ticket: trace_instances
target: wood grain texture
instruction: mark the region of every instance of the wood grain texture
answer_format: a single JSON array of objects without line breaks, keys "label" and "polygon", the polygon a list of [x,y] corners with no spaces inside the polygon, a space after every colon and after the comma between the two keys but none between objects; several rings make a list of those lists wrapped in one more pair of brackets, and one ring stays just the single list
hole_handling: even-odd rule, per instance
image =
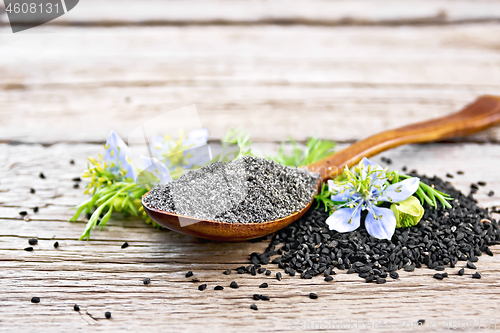
[{"label": "wood grain texture", "polygon": [[[496,36],[500,35],[500,24],[482,24],[438,27],[353,27],[341,28],[265,26],[257,27],[160,27],[99,29],[95,28],[57,29],[51,33],[16,35],[0,35],[0,78],[0,141],[47,142],[102,142],[113,127],[125,138],[139,124],[155,116],[191,104],[196,104],[202,125],[208,128],[213,139],[222,138],[228,128],[244,126],[254,140],[266,142],[284,140],[291,133],[297,141],[313,135],[339,141],[354,141],[381,131],[455,112],[482,94],[496,94],[500,89],[500,45]],[[471,140],[499,140],[500,132],[496,129]]]},{"label": "wood grain texture", "polygon": [[[392,0],[373,1],[367,0],[339,0],[335,1],[321,0],[297,0],[292,2],[287,0],[267,1],[248,1],[208,0],[171,1],[151,0],[147,1],[117,0],[100,1],[96,0],[86,0],[79,3],[71,12],[47,24],[50,25],[94,25],[107,26],[130,25],[225,25],[276,24],[289,25],[293,24],[335,26],[342,25],[391,25],[412,24],[416,25],[498,21],[500,17],[500,5],[498,1],[484,0],[477,1],[467,0],[458,1],[446,0],[426,0],[422,1],[412,0],[403,2]],[[7,18],[4,14],[0,19],[0,24],[7,24]]]},{"label": "wood grain texture", "polygon": [[[351,328],[349,320],[366,320],[374,325],[382,321],[394,323],[393,331],[399,331],[397,323],[412,325],[419,319],[426,319],[426,329],[437,320],[442,330],[446,319],[467,320],[481,321],[498,319],[500,287],[497,277],[500,272],[500,246],[492,247],[494,257],[483,255],[477,265],[483,276],[482,280],[472,280],[469,270],[463,278],[454,274],[465,264],[461,261],[455,269],[447,269],[451,277],[440,282],[432,278],[434,271],[419,268],[414,273],[400,272],[400,279],[388,281],[385,285],[364,284],[357,276],[338,272],[333,282],[327,283],[320,276],[307,281],[286,276],[281,283],[272,277],[222,274],[225,269],[244,265],[251,252],[264,250],[268,242],[219,243],[207,242],[173,232],[157,230],[138,220],[114,217],[103,231],[94,231],[89,242],[76,241],[84,228],[85,218],[76,223],[65,222],[72,213],[67,209],[85,199],[81,190],[73,189],[71,179],[81,173],[87,155],[99,153],[103,146],[90,144],[57,144],[52,146],[0,144],[0,330],[27,332],[38,326],[53,331],[137,331],[168,332],[219,331],[262,332],[291,331],[303,326],[305,331],[327,330],[341,324]],[[393,160],[391,168],[400,169],[404,164],[422,173],[444,175],[449,171],[456,176],[451,181],[459,190],[468,191],[470,182],[487,181],[487,186],[481,188],[476,196],[482,206],[500,205],[500,194],[489,198],[486,193],[491,189],[500,191],[500,181],[496,172],[500,157],[498,144],[432,144],[403,146],[383,154]],[[204,293],[197,290],[198,283],[193,283],[183,275],[190,269],[209,288]],[[270,302],[258,301],[259,311],[250,310],[253,293],[261,293],[271,296]],[[38,214],[30,213],[28,222],[21,219],[17,212],[40,206]],[[39,243],[33,252],[24,251],[30,237],[38,237]],[[269,152],[277,149],[276,145],[258,145],[256,149]],[[30,304],[32,296],[41,296],[41,304]],[[228,288],[230,281],[238,281],[240,289]],[[316,300],[308,299],[309,292],[316,292],[320,297]],[[112,320],[104,319],[104,311],[112,311]],[[269,289],[257,288],[264,281],[269,283]],[[225,286],[224,291],[213,291],[215,285]],[[152,283],[146,286],[141,281],[151,277]],[[125,249],[119,248],[125,240],[131,245]],[[80,304],[81,312],[72,310],[75,303]],[[280,269],[270,264],[273,275]],[[462,176],[456,175],[458,168],[466,173]],[[58,249],[52,248],[55,241],[61,243]],[[44,172],[46,179],[38,178],[39,172]],[[31,187],[36,189],[35,195],[28,192]],[[366,331],[363,323],[357,330]],[[70,159],[75,159],[75,165],[68,164]]]}]

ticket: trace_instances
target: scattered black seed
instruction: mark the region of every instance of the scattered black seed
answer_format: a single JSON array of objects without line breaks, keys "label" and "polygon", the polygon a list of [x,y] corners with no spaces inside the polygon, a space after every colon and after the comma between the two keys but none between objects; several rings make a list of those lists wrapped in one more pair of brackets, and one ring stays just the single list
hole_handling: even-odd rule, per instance
[{"label": "scattered black seed", "polygon": [[205,290],[207,288],[207,284],[200,284],[202,285],[198,286],[198,289],[201,291]]},{"label": "scattered black seed", "polygon": [[143,284],[146,285],[150,284],[151,283],[151,279],[150,278],[147,278],[143,279]]},{"label": "scattered black seed", "polygon": [[272,272],[270,270],[266,270],[265,274],[266,276],[270,276]]},{"label": "scattered black seed", "polygon": [[281,272],[277,272],[276,275],[276,279],[279,281],[283,280],[282,279],[282,273]]},{"label": "scattered black seed", "polygon": [[477,279],[481,279],[481,274],[478,272],[474,272],[476,273],[472,274],[472,278]]},{"label": "scattered black seed", "polygon": [[472,269],[477,269],[477,268],[472,262],[468,261],[466,265],[467,268]]},{"label": "scattered black seed", "polygon": [[270,299],[270,297],[268,296],[262,295],[261,298],[261,300],[265,301],[269,301]]},{"label": "scattered black seed", "polygon": [[231,269],[228,269],[222,273],[225,275],[230,275],[231,273]]},{"label": "scattered black seed", "polygon": [[386,279],[384,278],[377,278],[376,283],[379,284],[384,284],[386,283]]},{"label": "scattered black seed", "polygon": [[38,239],[34,238],[32,238],[28,240],[28,242],[30,245],[34,245],[38,244]]},{"label": "scattered black seed", "polygon": [[448,273],[446,272],[442,273],[441,273],[444,278],[447,278],[448,277]]},{"label": "scattered black seed", "polygon": [[200,282],[201,281],[197,278],[193,278],[192,280],[191,278],[191,282],[196,283]]},{"label": "scattered black seed", "polygon": [[413,272],[415,268],[415,266],[413,265],[406,265],[404,268],[405,271],[409,272]]},{"label": "scattered black seed", "polygon": [[385,271],[384,273],[382,273],[378,276],[382,278],[387,278],[387,274],[388,275]]},{"label": "scattered black seed", "polygon": [[289,271],[289,275],[291,276],[295,276],[296,273],[294,269],[292,268],[290,268]]},{"label": "scattered black seed", "polygon": [[464,172],[459,170],[458,172],[457,170],[457,174],[462,175],[464,175]]},{"label": "scattered black seed", "polygon": [[480,186],[486,186],[487,184],[487,183],[483,181],[479,181],[476,183]]},{"label": "scattered black seed", "polygon": [[493,256],[493,254],[491,250],[490,250],[488,246],[485,250],[485,253],[490,256]]},{"label": "scattered black seed", "polygon": [[105,315],[106,319],[110,319],[111,317],[111,312],[107,311],[106,313],[105,311]]},{"label": "scattered black seed", "polygon": [[445,267],[443,266],[436,266],[434,269],[437,271],[444,271],[445,269]]},{"label": "scattered black seed", "polygon": [[368,276],[365,280],[366,283],[370,283],[374,281],[375,279],[376,278],[372,275],[369,275],[371,276]]},{"label": "scattered black seed", "polygon": [[27,214],[27,212],[25,211],[21,211],[18,213],[22,216],[26,216]]},{"label": "scattered black seed", "polygon": [[347,274],[352,274],[356,272],[355,268],[352,267],[347,270]]},{"label": "scattered black seed", "polygon": [[392,279],[397,279],[399,278],[399,274],[397,272],[393,271],[394,272],[390,272],[390,274],[389,274]]},{"label": "scattered black seed", "polygon": [[77,183],[76,182],[73,186],[73,188],[78,189],[79,188],[79,184]]},{"label": "scattered black seed", "polygon": [[72,181],[79,182],[81,182],[81,178],[80,177],[76,177],[72,179]]},{"label": "scattered black seed", "polygon": [[473,256],[471,257],[470,257],[469,261],[472,262],[477,262],[479,259],[477,257]]},{"label": "scattered black seed", "polygon": [[73,165],[75,164],[75,161],[72,159],[68,162]]},{"label": "scattered black seed", "polygon": [[260,274],[264,273],[267,269],[263,267],[258,269],[258,273]]},{"label": "scattered black seed", "polygon": [[454,178],[454,176],[452,174],[448,173],[447,172],[446,177],[450,178]]},{"label": "scattered black seed", "polygon": [[479,188],[477,184],[473,183],[470,185],[471,189],[473,189],[478,190]]},{"label": "scattered black seed", "polygon": [[23,250],[28,251],[33,251],[33,247],[27,247]]},{"label": "scattered black seed", "polygon": [[59,247],[59,243],[57,241],[53,244],[54,248],[58,248]]},{"label": "scattered black seed", "polygon": [[239,285],[234,281],[233,280],[230,284],[230,287],[234,289],[240,288],[239,287]]},{"label": "scattered black seed", "polygon": [[417,322],[418,325],[423,325],[425,322],[425,320],[423,319],[419,319]]},{"label": "scattered black seed", "polygon": [[253,297],[254,300],[260,300],[262,296],[261,294],[254,294]]},{"label": "scattered black seed", "polygon": [[80,311],[80,307],[76,304],[74,304],[74,308],[73,306],[74,311]]},{"label": "scattered black seed", "polygon": [[40,298],[38,297],[32,297],[31,300],[32,303],[40,303]]},{"label": "scattered black seed", "polygon": [[441,280],[444,278],[443,274],[437,273],[432,276],[436,279]]},{"label": "scattered black seed", "polygon": [[258,310],[258,307],[254,304],[253,303],[250,307],[250,309],[254,310]]},{"label": "scattered black seed", "polygon": [[329,275],[330,276],[325,277],[324,281],[325,280],[327,282],[329,282],[333,280],[334,278],[333,277]]},{"label": "scattered black seed", "polygon": [[490,197],[494,196],[495,192],[492,190],[488,192],[488,196]]},{"label": "scattered black seed", "polygon": [[36,192],[37,191],[33,188],[30,188],[30,192],[31,194],[35,194]]},{"label": "scattered black seed", "polygon": [[39,211],[39,207],[34,207],[33,210],[34,213],[37,213]]},{"label": "scattered black seed", "polygon": [[268,284],[267,283],[263,283],[258,287],[261,288],[268,288]]},{"label": "scattered black seed", "polygon": [[128,242],[126,242],[122,244],[121,247],[123,249],[127,248],[129,246]]},{"label": "scattered black seed", "polygon": [[310,293],[309,296],[310,299],[317,299],[318,297],[319,296],[315,293]]},{"label": "scattered black seed", "polygon": [[43,172],[42,171],[39,175],[39,176],[41,179],[45,179],[46,178]]},{"label": "scattered black seed", "polygon": [[222,290],[225,288],[222,286],[218,285],[214,287],[214,290]]},{"label": "scattered black seed", "polygon": [[186,278],[188,278],[192,276],[193,276],[193,272],[192,271],[188,271],[185,275]]},{"label": "scattered black seed", "polygon": [[403,172],[406,172],[407,171],[407,167],[405,166],[403,166],[402,169]]},{"label": "scattered black seed", "polygon": [[383,157],[381,158],[382,162],[383,162],[389,165],[392,164],[392,160],[389,158]]},{"label": "scattered black seed", "polygon": [[458,273],[459,276],[463,276],[465,271],[463,267],[462,269],[459,270]]}]

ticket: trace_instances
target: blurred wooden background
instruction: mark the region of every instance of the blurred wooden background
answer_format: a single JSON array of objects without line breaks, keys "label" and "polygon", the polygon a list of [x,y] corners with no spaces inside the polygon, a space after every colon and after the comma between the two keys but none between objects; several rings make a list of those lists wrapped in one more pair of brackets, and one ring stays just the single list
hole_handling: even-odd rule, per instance
[{"label": "blurred wooden background", "polygon": [[[291,331],[291,320],[309,321],[361,319],[409,322],[454,319],[493,320],[498,317],[500,247],[493,247],[495,257],[482,257],[477,264],[484,277],[480,281],[453,276],[440,282],[432,279],[433,271],[421,269],[381,286],[365,284],[354,275],[338,274],[330,285],[321,278],[306,281],[289,277],[281,283],[269,278],[271,303],[259,303],[260,310],[252,313],[249,307],[263,277],[224,276],[221,271],[244,264],[249,253],[265,249],[267,243],[216,244],[154,229],[137,220],[112,219],[105,231],[94,231],[91,243],[77,241],[86,222],[68,223],[70,208],[85,199],[81,189],[73,189],[71,179],[81,174],[87,155],[96,155],[111,128],[125,137],[139,124],[159,114],[194,103],[213,140],[220,139],[228,128],[242,126],[263,149],[276,149],[276,143],[290,135],[301,142],[312,135],[341,142],[341,146],[386,129],[455,112],[481,94],[500,94],[500,1],[447,0],[397,1],[388,0],[238,1],[82,0],[71,12],[43,26],[12,35],[5,12],[0,8],[0,331],[29,331],[34,328],[56,331],[108,331],[112,330],[189,331],[212,330],[237,331]],[[464,170],[466,175],[449,180],[467,194],[471,183],[482,179],[489,184],[476,195],[482,206],[500,205],[499,151],[500,129],[496,129],[456,142],[401,147],[383,155],[393,158],[396,170],[405,165],[431,175]],[[237,280],[241,289],[201,293],[183,275],[190,269],[211,287]],[[34,252],[22,251],[30,237],[40,238]],[[312,291],[321,296],[314,302],[303,296]],[[29,222],[19,218],[20,210],[29,211]],[[42,297],[41,305],[29,304],[32,296]],[[112,311],[113,320],[102,319],[106,310]],[[146,276],[154,281],[149,287],[141,283]],[[71,310],[74,303],[81,304],[81,313]],[[62,245],[57,251],[51,246],[56,240]],[[38,214],[31,213],[34,206],[41,207]],[[47,176],[44,181],[37,176],[42,171]],[[119,249],[125,240],[131,247]],[[488,198],[490,189],[498,193]]]}]

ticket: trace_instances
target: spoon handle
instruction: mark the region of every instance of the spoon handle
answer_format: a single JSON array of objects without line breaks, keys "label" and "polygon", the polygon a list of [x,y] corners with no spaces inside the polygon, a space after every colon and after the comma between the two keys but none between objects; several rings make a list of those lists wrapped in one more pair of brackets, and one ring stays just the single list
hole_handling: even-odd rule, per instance
[{"label": "spoon handle", "polygon": [[357,164],[364,157],[370,157],[392,148],[406,144],[428,142],[470,135],[481,131],[500,123],[500,96],[481,96],[475,101],[456,113],[447,116],[394,129],[382,132],[355,143],[351,146],[307,166],[309,170],[320,173],[323,181],[334,177],[341,173],[345,166],[351,167]]}]

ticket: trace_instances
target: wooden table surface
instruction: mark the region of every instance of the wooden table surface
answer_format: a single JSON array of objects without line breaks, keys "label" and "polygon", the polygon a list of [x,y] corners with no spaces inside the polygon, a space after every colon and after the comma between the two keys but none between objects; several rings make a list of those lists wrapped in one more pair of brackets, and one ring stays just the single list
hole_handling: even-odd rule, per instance
[{"label": "wooden table surface", "polygon": [[[70,224],[71,208],[85,199],[81,189],[74,189],[71,179],[82,174],[88,156],[102,152],[102,143],[112,128],[124,137],[139,124],[155,115],[195,103],[203,126],[209,129],[211,139],[220,139],[228,128],[243,126],[256,142],[257,149],[271,151],[290,134],[300,142],[312,136],[336,140],[340,147],[380,131],[454,112],[481,94],[500,94],[500,1],[404,1],[253,1],[118,1],[86,0],[51,24],[12,35],[0,7],[0,332],[65,331],[258,331],[328,330],[344,323],[343,329],[366,331],[371,327],[380,331],[399,329],[397,323],[413,331],[418,319],[425,319],[424,329],[446,331],[446,320],[473,320],[472,331],[490,321],[500,327],[499,302],[500,246],[493,246],[494,257],[482,256],[477,265],[484,278],[478,280],[454,275],[464,264],[448,270],[450,278],[440,281],[431,278],[435,271],[424,269],[400,273],[400,278],[382,285],[365,284],[360,277],[339,272],[329,284],[319,277],[308,280],[286,276],[281,282],[266,276],[222,275],[222,271],[245,264],[250,252],[263,251],[269,242],[213,243],[153,228],[136,219],[113,218],[103,231],[94,231],[89,242],[78,241],[86,219]],[[500,127],[457,141],[400,147],[382,155],[393,159],[395,170],[405,165],[428,175],[444,176],[462,169],[466,173],[449,180],[458,188],[468,193],[470,183],[482,180],[488,184],[475,195],[482,207],[500,206]],[[259,311],[250,311],[251,297],[266,280],[271,302],[258,302]],[[210,287],[202,293],[183,275],[189,270]],[[23,251],[32,236],[40,239],[33,252]],[[29,222],[20,217],[21,210],[29,210]],[[239,282],[240,289],[227,288],[232,280]],[[41,297],[40,305],[29,303],[32,296]],[[307,298],[310,291],[319,294],[317,301]],[[212,290],[217,283],[227,287],[222,291]],[[104,311],[112,312],[112,319],[104,320]],[[143,285],[143,278],[151,278],[151,285]],[[490,189],[498,193],[492,197],[486,196]],[[270,264],[273,275],[280,269]],[[72,310],[76,302],[82,311]],[[120,248],[125,240],[131,246]]]}]

